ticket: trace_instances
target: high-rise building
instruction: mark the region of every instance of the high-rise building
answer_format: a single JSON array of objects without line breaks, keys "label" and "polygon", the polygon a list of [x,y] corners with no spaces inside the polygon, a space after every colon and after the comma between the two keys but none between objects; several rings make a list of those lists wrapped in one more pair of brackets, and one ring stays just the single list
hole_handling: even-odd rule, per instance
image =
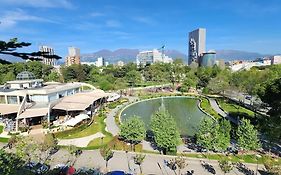
[{"label": "high-rise building", "polygon": [[152,64],[156,62],[170,63],[173,62],[172,58],[171,58],[160,52],[158,51],[160,50],[154,49],[153,50],[147,51],[142,51],[138,53],[140,54],[138,54],[136,59],[137,63],[137,65],[143,65]]},{"label": "high-rise building", "polygon": [[41,58],[42,60],[42,63],[47,65],[54,66],[56,65],[56,59],[53,57],[51,56],[56,54],[54,54],[54,49],[52,47],[46,46],[40,46],[39,49],[40,52],[44,52],[44,56],[45,55],[49,56],[47,57],[42,56]]},{"label": "high-rise building", "polygon": [[106,66],[105,65],[105,61],[103,57],[98,57],[96,62],[95,63],[97,64],[94,64],[98,67]]},{"label": "high-rise building", "polygon": [[203,28],[199,28],[189,33],[188,48],[188,63],[189,65],[194,62],[198,64],[199,62],[199,57],[203,56],[203,53],[205,53],[206,45],[206,29]]},{"label": "high-rise building", "polygon": [[67,55],[65,63],[67,67],[68,66],[69,66],[73,64],[78,64],[82,63],[80,61],[80,49],[78,48],[73,47],[69,47],[68,50],[68,57]]}]

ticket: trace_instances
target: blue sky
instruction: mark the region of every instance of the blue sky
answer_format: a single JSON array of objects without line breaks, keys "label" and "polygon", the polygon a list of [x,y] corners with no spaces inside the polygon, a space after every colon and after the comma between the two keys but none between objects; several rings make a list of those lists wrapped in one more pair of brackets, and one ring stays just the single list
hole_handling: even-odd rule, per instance
[{"label": "blue sky", "polygon": [[159,48],[162,44],[166,44],[166,49],[175,49],[185,53],[187,52],[187,40],[188,32],[199,27],[203,27],[207,29],[207,49],[232,49],[256,52],[267,54],[272,54],[281,53],[281,0],[169,0],[55,0],[0,0],[0,40],[7,40],[10,38],[17,37],[22,41],[32,42],[32,46],[27,50],[37,50],[40,44],[49,45],[55,48],[56,53],[62,56],[67,55],[67,47],[72,46],[80,47],[82,53],[90,53],[102,49],[107,49],[114,50],[120,48],[127,48],[146,49]]}]

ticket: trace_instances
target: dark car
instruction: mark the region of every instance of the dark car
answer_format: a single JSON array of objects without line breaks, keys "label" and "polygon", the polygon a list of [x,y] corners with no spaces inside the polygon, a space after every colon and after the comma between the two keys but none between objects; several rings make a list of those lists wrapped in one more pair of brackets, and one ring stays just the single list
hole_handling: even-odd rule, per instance
[{"label": "dark car", "polygon": [[57,147],[55,147],[51,149],[49,153],[51,155],[52,155],[59,151],[59,148]]},{"label": "dark car", "polygon": [[83,152],[83,151],[79,149],[75,152],[75,156],[81,155]]}]

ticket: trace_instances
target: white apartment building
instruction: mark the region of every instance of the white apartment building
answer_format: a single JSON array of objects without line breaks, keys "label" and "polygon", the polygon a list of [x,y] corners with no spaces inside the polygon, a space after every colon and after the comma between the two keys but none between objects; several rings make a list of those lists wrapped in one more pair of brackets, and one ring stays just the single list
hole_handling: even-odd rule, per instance
[{"label": "white apartment building", "polygon": [[173,59],[169,57],[164,54],[163,54],[156,49],[154,49],[150,51],[143,51],[139,52],[139,53],[136,58],[137,65],[143,65],[152,64],[158,62],[169,63],[173,62]]},{"label": "white apartment building", "polygon": [[[50,56],[55,55],[54,50],[52,47],[46,46],[40,46],[39,49],[39,51],[44,52],[46,52],[46,55]],[[42,59],[42,63],[47,65],[54,66],[56,65],[56,59],[54,58],[49,58],[49,57],[47,58],[42,56],[41,59]]]}]

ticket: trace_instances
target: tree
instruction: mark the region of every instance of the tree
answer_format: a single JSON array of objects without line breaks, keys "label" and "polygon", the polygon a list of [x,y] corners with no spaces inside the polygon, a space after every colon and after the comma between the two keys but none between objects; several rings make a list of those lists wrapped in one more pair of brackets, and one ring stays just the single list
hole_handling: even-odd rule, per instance
[{"label": "tree", "polygon": [[136,71],[137,70],[133,70],[129,72],[126,74],[126,79],[128,83],[132,86],[134,86],[141,81],[142,78],[140,72]]},{"label": "tree", "polygon": [[176,147],[178,144],[180,139],[180,135],[177,129],[176,123],[173,117],[166,111],[164,107],[161,107],[158,112],[157,112],[152,116],[151,123],[151,129],[154,135],[154,139],[157,146],[165,154],[169,151],[176,151]]},{"label": "tree", "polygon": [[260,145],[259,141],[257,133],[258,134],[256,129],[254,129],[254,126],[250,124],[250,121],[246,119],[242,119],[241,123],[239,125],[236,133],[238,140],[238,145],[240,149],[245,150],[255,150],[259,148],[260,146]]},{"label": "tree", "polygon": [[266,118],[267,122],[267,124],[266,128],[268,128],[266,132],[266,134],[270,141],[277,141],[277,142],[281,140],[281,124],[280,126],[281,120],[281,78],[277,78],[277,79],[270,81],[263,86],[261,91],[259,91],[259,96],[263,102],[268,104],[271,108],[268,113],[271,116]]},{"label": "tree", "polygon": [[265,157],[264,160],[263,164],[264,164],[265,167],[269,174],[270,173],[272,175],[280,175],[281,173],[281,167],[279,162],[273,158],[269,157]]},{"label": "tree", "polygon": [[147,155],[137,154],[134,156],[134,160],[135,164],[139,165],[140,169],[140,173],[142,174],[142,170],[141,165],[143,163],[146,156]]},{"label": "tree", "polygon": [[225,174],[230,172],[233,168],[233,163],[229,161],[225,158],[223,158],[219,160],[219,166],[224,173]]},{"label": "tree", "polygon": [[3,82],[11,81],[16,79],[15,74],[11,71],[9,71],[3,78]]},{"label": "tree", "polygon": [[231,125],[229,121],[225,119],[221,119],[219,122],[219,126],[215,128],[218,129],[217,134],[218,132],[217,136],[217,140],[218,139],[216,143],[217,143],[216,148],[217,149],[223,151],[225,151],[228,147],[230,143],[230,137]]},{"label": "tree", "polygon": [[104,148],[100,149],[100,153],[106,162],[106,170],[108,166],[108,161],[113,157],[114,153],[111,149],[112,148],[106,147],[102,147]]},{"label": "tree", "polygon": [[47,76],[48,81],[59,81],[60,77],[58,73],[56,72],[51,72],[48,76],[48,78]]},{"label": "tree", "polygon": [[13,38],[9,40],[11,41],[6,42],[4,41],[0,41],[0,54],[5,54],[14,56],[19,57],[26,60],[41,60],[41,57],[50,58],[60,59],[62,58],[56,55],[49,55],[49,53],[47,52],[38,52],[24,53],[16,52],[16,49],[30,46],[31,44],[32,43],[22,42],[18,42],[17,38]]},{"label": "tree", "polygon": [[186,159],[184,157],[180,156],[179,155],[176,159],[175,157],[175,162],[179,171],[179,175],[181,175],[181,170],[185,168],[188,164],[186,163]]},{"label": "tree", "polygon": [[71,161],[72,162],[71,165],[73,166],[75,164],[78,154],[77,155],[78,148],[74,145],[70,145],[67,147],[68,153],[69,151],[70,157],[68,159],[69,163]]},{"label": "tree", "polygon": [[197,133],[196,134],[196,140],[197,144],[198,144],[203,147],[209,150],[213,149],[217,141],[217,136],[216,134],[217,130],[216,126],[217,127],[216,123],[215,123],[209,118],[204,118],[200,123],[200,125]]},{"label": "tree", "polygon": [[1,175],[5,175],[16,174],[16,173],[20,167],[21,168],[24,164],[24,160],[23,162],[19,157],[12,153],[7,153],[2,149],[0,149],[0,173]]},{"label": "tree", "polygon": [[138,117],[137,116],[133,116],[122,123],[120,130],[120,137],[126,141],[129,142],[134,145],[143,140],[144,140],[146,133],[145,125],[143,121]]}]

